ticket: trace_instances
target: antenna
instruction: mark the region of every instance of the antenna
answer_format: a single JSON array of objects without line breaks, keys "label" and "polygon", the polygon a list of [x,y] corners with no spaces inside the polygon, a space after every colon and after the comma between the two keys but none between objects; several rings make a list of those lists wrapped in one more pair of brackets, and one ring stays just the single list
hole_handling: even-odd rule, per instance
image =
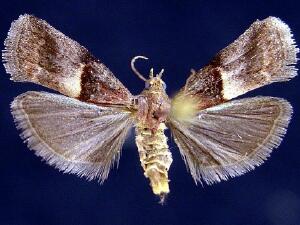
[{"label": "antenna", "polygon": [[163,74],[164,70],[163,68],[157,76],[157,77],[161,78]]},{"label": "antenna", "polygon": [[131,61],[131,67],[134,73],[141,79],[146,82],[148,80],[136,69],[134,64],[137,59],[143,59],[148,60],[148,58],[144,56],[135,56]]}]

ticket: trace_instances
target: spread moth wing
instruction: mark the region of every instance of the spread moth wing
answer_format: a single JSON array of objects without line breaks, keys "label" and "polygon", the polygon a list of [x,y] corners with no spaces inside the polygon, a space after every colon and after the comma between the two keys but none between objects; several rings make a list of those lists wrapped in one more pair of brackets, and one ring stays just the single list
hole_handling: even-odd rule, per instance
[{"label": "spread moth wing", "polygon": [[11,79],[20,82],[33,82],[58,91],[63,94],[72,97],[85,101],[108,104],[125,105],[130,102],[132,95],[113,74],[108,68],[87,51],[88,50],[79,44],[51,26],[45,21],[37,18],[31,15],[21,15],[17,20],[13,22],[9,31],[8,36],[5,41],[5,49],[2,56],[7,73],[11,74]]},{"label": "spread moth wing", "polygon": [[182,90],[180,91],[179,96],[191,96],[196,98],[198,109],[203,109],[218,104],[236,97],[259,87],[275,82],[287,81],[296,76],[297,71],[294,65],[297,61],[296,55],[299,50],[296,46],[289,27],[279,19],[274,17],[270,17],[260,21],[256,21],[240,37],[227,47],[219,52],[208,65],[198,71],[193,71]]},{"label": "spread moth wing", "polygon": [[255,168],[263,163],[271,153],[272,149],[278,146],[286,132],[287,127],[291,117],[292,111],[291,105],[285,99],[270,97],[256,97],[232,101],[199,111],[196,116],[191,119],[184,121],[178,121],[174,117],[169,125],[175,140],[186,163],[195,181],[198,182],[204,181],[209,184],[240,175]]},{"label": "spread moth wing", "polygon": [[128,131],[132,126],[132,122],[130,112],[112,107],[104,107],[82,102],[78,100],[60,95],[41,92],[27,92],[15,98],[11,105],[11,110],[18,128],[22,131],[21,136],[24,141],[27,142],[29,148],[35,151],[36,155],[40,156],[50,164],[65,172],[87,177],[89,179],[97,179],[102,182],[107,178],[110,169],[114,162],[118,161],[121,149]]}]

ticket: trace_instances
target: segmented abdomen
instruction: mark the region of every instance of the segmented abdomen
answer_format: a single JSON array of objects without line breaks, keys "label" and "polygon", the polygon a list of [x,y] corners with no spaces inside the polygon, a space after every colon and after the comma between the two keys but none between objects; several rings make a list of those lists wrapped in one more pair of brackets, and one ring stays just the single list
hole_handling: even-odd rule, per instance
[{"label": "segmented abdomen", "polygon": [[164,133],[166,127],[164,123],[160,123],[158,129],[154,132],[148,129],[141,124],[138,124],[136,128],[136,143],[138,148],[141,164],[144,170],[144,175],[150,179],[150,184],[152,188],[154,194],[159,195],[163,201],[164,197],[169,193],[168,176],[168,171],[172,162],[172,156],[167,143],[167,138]]}]

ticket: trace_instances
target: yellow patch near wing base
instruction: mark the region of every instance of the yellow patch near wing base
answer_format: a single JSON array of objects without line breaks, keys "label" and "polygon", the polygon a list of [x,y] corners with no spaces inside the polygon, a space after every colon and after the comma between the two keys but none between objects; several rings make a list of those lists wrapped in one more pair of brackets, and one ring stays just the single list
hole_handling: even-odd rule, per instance
[{"label": "yellow patch near wing base", "polygon": [[195,97],[183,95],[177,95],[172,101],[171,107],[171,111],[172,117],[173,117],[180,121],[185,121],[191,119],[197,114],[198,110],[198,101]]}]

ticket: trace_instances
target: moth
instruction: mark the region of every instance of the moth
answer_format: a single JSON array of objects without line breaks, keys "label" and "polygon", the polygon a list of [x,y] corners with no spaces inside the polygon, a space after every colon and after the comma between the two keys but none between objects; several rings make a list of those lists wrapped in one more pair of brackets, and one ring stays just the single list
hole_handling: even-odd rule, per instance
[{"label": "moth", "polygon": [[162,203],[169,192],[168,171],[172,162],[172,157],[164,131],[168,127],[195,182],[211,184],[233,177],[241,175],[260,165],[267,159],[274,148],[278,147],[285,133],[292,114],[292,106],[285,99],[273,97],[255,97],[231,100],[247,92],[274,82],[288,81],[297,75],[296,63],[299,50],[296,46],[289,27],[278,18],[270,17],[253,23],[237,40],[221,51],[203,68],[197,71],[192,70],[185,84],[172,100],[166,93],[166,86],[162,78],[163,70],[156,75],[151,68],[148,79],[135,68],[135,60],[148,58],[139,55],[132,59],[131,66],[134,73],[145,82],[145,89],[136,97],[123,85],[105,65],[82,46],[51,26],[45,21],[30,15],[21,15],[11,26],[6,39],[2,56],[6,72],[11,75],[11,80],[18,82],[32,82],[52,89],[62,94],[29,91],[16,97],[11,104],[11,109],[17,128],[21,130],[21,137],[36,154],[63,172],[77,174],[90,180],[96,179],[101,183],[106,179],[112,166],[118,162],[123,144],[129,130],[135,126],[137,148],[145,177],[149,179],[154,194],[160,196]]}]

